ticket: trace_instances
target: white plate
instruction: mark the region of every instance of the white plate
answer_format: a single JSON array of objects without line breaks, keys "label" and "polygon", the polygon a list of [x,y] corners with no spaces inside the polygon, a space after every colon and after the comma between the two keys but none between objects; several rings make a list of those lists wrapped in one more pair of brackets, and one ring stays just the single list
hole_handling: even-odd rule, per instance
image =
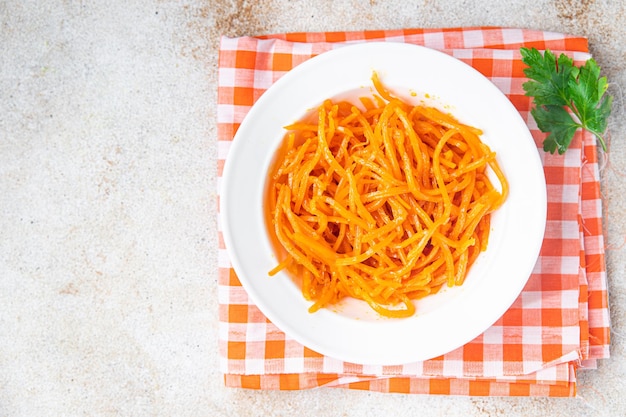
[{"label": "white plate", "polygon": [[[432,358],[456,349],[481,334],[509,308],[524,287],[536,262],[543,239],[546,216],[546,185],[539,153],[524,121],[508,99],[486,78],[469,66],[448,55],[422,47],[398,43],[366,43],[341,47],[308,60],[283,76],[260,97],[239,128],[229,151],[223,172],[220,211],[224,237],[232,265],[251,299],[272,322],[289,336],[319,353],[349,362],[377,365],[401,364]],[[378,73],[384,85],[397,95],[427,100],[429,104],[448,110],[460,121],[484,130],[483,140],[495,152],[510,184],[510,193],[506,202],[492,217],[492,228],[488,249],[480,255],[462,286],[451,288],[417,302],[415,316],[404,319],[379,318],[363,301],[348,300],[335,308],[308,313],[309,303],[302,296],[300,290],[285,273],[270,278],[267,273],[277,263],[264,222],[264,190],[267,173],[275,151],[285,134],[283,127],[299,119],[325,99],[369,88],[373,70]]]}]

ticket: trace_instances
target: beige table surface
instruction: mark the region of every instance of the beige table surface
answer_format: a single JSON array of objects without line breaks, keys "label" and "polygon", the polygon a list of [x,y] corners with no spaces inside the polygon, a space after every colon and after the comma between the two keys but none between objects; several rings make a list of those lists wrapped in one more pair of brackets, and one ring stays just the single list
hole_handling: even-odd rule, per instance
[{"label": "beige table surface", "polygon": [[[201,0],[172,1],[4,0],[0,4],[0,416],[498,416],[626,416],[626,281],[626,213],[624,206],[626,163],[626,127],[624,105],[626,90],[626,6],[619,0],[504,1],[500,0],[409,1]],[[216,255],[216,53],[219,35],[252,35],[272,32],[462,26],[466,25],[500,25],[568,32],[589,37],[591,50],[611,82],[616,101],[609,156],[603,175],[607,217],[608,266],[613,337],[611,359],[601,362],[600,369],[580,374],[579,399],[511,399],[408,396],[326,389],[303,392],[262,392],[225,389],[218,369]]]}]

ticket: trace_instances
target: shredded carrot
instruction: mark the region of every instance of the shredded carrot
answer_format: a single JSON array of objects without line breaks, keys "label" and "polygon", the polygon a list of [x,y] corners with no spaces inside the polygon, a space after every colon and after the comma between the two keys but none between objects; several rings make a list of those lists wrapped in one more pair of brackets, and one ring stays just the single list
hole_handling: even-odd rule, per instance
[{"label": "shredded carrot", "polygon": [[[462,285],[470,268],[480,253],[487,248],[491,213],[502,205],[508,193],[508,183],[496,160],[496,155],[481,141],[479,129],[460,123],[452,116],[432,107],[411,105],[392,95],[374,72],[372,79],[376,94],[374,98],[360,98],[365,111],[346,101],[327,100],[317,109],[316,120],[303,120],[286,127],[288,133],[273,169],[268,190],[267,216],[280,259],[270,276],[284,269],[299,282],[304,297],[313,302],[310,312],[333,305],[346,297],[360,298],[380,315],[390,317],[407,317],[416,313],[413,300],[438,292],[442,286]],[[498,179],[499,188],[490,182],[488,170]]]}]

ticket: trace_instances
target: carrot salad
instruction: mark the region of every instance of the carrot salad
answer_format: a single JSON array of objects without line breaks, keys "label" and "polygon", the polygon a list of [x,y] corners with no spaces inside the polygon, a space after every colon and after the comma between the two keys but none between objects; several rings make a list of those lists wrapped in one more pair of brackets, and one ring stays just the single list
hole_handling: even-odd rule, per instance
[{"label": "carrot salad", "polygon": [[[502,205],[507,196],[508,185],[494,153],[480,138],[481,130],[460,123],[453,117],[433,107],[409,104],[388,92],[374,72],[372,80],[376,94],[372,97],[361,97],[361,107],[345,101],[327,99],[320,105],[313,120],[304,120],[285,127],[288,132],[272,169],[267,195],[268,228],[274,236],[279,262],[269,275],[285,270],[299,282],[304,297],[312,302],[310,313],[331,306],[347,296],[363,300],[380,315],[388,317],[407,317],[416,313],[413,300],[438,292],[443,285],[452,286],[463,284],[467,272],[480,253],[486,249],[490,230],[490,214]],[[498,180],[499,188],[494,185],[487,175],[489,168]]]}]

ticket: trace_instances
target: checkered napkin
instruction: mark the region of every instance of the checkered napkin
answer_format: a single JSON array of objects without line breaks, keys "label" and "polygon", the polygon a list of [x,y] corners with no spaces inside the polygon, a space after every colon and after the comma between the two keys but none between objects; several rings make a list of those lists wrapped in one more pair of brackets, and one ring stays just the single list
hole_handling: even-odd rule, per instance
[{"label": "checkered napkin", "polygon": [[576,392],[576,372],[581,369],[595,368],[596,361],[609,356],[609,321],[599,176],[595,139],[586,133],[577,133],[569,150],[563,155],[551,155],[541,151],[543,138],[529,112],[531,101],[521,88],[525,78],[519,48],[523,46],[567,53],[579,64],[590,58],[586,39],[558,33],[506,28],[478,27],[474,28],[420,29],[319,33],[292,33],[257,37],[221,38],[219,54],[218,99],[218,173],[220,178],[233,136],[249,109],[267,88],[290,69],[316,55],[348,43],[371,41],[385,41],[418,44],[445,52],[476,68],[506,94],[528,124],[541,154],[547,183],[548,213],[546,233],[538,261],[524,290],[508,311],[488,330],[464,346],[435,359],[398,366],[370,366],[344,362],[319,354],[296,342],[268,321],[248,297],[231,267],[220,227],[219,234],[219,335],[220,363],[226,386],[261,389],[305,389],[324,386],[377,391],[427,394],[519,396],[574,396]]}]

